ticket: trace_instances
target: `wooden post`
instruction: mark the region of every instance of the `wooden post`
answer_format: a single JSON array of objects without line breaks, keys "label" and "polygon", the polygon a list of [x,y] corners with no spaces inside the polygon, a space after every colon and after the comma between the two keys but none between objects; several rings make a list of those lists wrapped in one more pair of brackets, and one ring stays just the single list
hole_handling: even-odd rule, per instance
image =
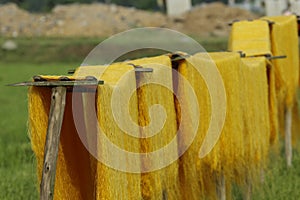
[{"label": "wooden post", "polygon": [[[53,77],[54,81],[49,78],[49,80],[45,79],[40,76],[34,76],[33,79],[34,81],[15,83],[16,84],[10,84],[7,86],[26,86],[47,87],[51,87],[52,89],[50,111],[49,115],[47,132],[44,150],[44,159],[42,175],[42,179],[40,185],[40,200],[52,200],[54,196],[54,190],[56,169],[56,165],[60,140],[60,136],[64,115],[65,106],[66,102],[66,97],[67,87],[82,86],[96,86],[105,82],[101,80],[98,80],[94,77],[88,76],[83,79],[72,80],[67,77],[60,77],[58,80],[57,77]],[[79,92],[86,92],[88,88],[77,88]],[[97,144],[95,142],[90,144]]]},{"label": "wooden post", "polygon": [[286,110],[285,115],[285,153],[286,157],[287,167],[291,167],[292,165],[292,135],[291,131],[292,125],[292,107],[288,107]]},{"label": "wooden post", "polygon": [[48,126],[45,145],[44,150],[44,162],[42,174],[42,178],[40,186],[40,200],[52,200],[54,195],[55,176],[56,172],[56,165],[58,153],[59,144],[60,140],[60,135],[63,119],[66,100],[66,87],[60,86],[52,88],[51,103],[50,111],[49,115]]},{"label": "wooden post", "polygon": [[83,107],[83,114],[87,140],[87,142],[89,149],[95,152],[97,147],[97,131],[98,133],[97,124],[98,124],[96,112],[95,101],[95,93],[90,93],[86,92],[81,94]]},{"label": "wooden post", "polygon": [[217,174],[217,189],[216,187],[217,191],[217,200],[226,200],[226,184],[225,177],[223,173],[222,173],[218,176]]},{"label": "wooden post", "polygon": [[246,186],[244,196],[244,198],[242,199],[247,200],[251,200],[252,192],[252,183],[251,178],[249,173],[248,172],[246,179]]},{"label": "wooden post", "polygon": [[260,182],[263,184],[265,181],[265,173],[263,168],[261,168],[260,173]]}]

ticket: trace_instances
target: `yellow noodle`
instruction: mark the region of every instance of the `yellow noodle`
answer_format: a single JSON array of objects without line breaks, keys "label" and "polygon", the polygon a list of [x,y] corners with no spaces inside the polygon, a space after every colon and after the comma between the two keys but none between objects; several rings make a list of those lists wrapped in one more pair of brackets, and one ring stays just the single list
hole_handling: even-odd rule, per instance
[{"label": "yellow noodle", "polygon": [[[174,102],[173,91],[166,88],[168,87],[172,89],[172,74],[171,61],[168,56],[159,56],[157,57],[147,58],[130,61],[128,63],[140,66],[144,68],[153,68],[153,73],[140,73],[138,77],[138,84],[143,84],[148,82],[152,83],[154,82],[163,84],[164,85],[153,84],[143,85],[137,90],[139,109],[139,122],[140,126],[147,126],[152,120],[158,124],[161,121],[155,121],[155,119],[150,119],[149,109],[152,105],[157,104],[161,105],[165,110],[166,114],[166,120],[162,129],[158,131],[155,135],[150,138],[145,139],[141,139],[141,149],[142,153],[148,153],[166,146],[174,138],[176,139],[177,126],[176,121],[176,115]],[[142,174],[142,193],[144,199],[161,199],[165,198],[172,199],[180,199],[180,191],[178,175],[178,162],[176,161],[171,164],[159,170],[152,172]],[[168,160],[168,158],[177,157],[177,142],[176,145],[171,148],[170,152],[165,153],[163,157],[153,161],[162,163]],[[143,135],[151,134],[150,132],[154,130],[154,127],[149,131],[141,129]],[[146,168],[149,167],[149,163],[142,162],[142,166]],[[161,120],[161,116],[154,115],[155,118]]]},{"label": "yellow noodle", "polygon": [[294,109],[292,108],[295,103],[296,98],[295,98],[299,80],[299,58],[298,35],[298,29],[297,20],[296,16],[293,15],[289,16],[285,16],[263,17],[275,23],[272,26],[271,36],[272,48],[271,48],[273,55],[279,56],[280,55],[284,55],[288,57],[281,59],[276,59],[272,61],[274,66],[277,92],[278,107],[279,127],[281,134],[284,134],[284,130],[285,124],[284,120],[285,118],[285,111],[287,108]]},{"label": "yellow noodle", "polygon": [[[67,96],[67,104],[65,110],[64,121],[61,132],[61,142],[59,147],[59,151],[57,165],[56,180],[54,198],[57,199],[82,199],[93,198],[93,179],[90,168],[89,155],[79,138],[73,122],[71,97],[69,93]],[[44,149],[47,127],[51,96],[51,88],[31,87],[29,90],[29,116],[30,134],[32,147],[37,159],[38,176],[40,182],[41,176],[43,164]]]},{"label": "yellow noodle", "polygon": [[276,73],[279,77],[275,80],[280,83],[279,87],[282,87],[285,93],[283,101],[287,106],[291,106],[294,104],[295,98],[296,89],[298,85],[299,73],[299,60],[298,37],[298,32],[297,19],[295,15],[288,16],[263,17],[273,22],[271,34],[272,50],[272,54],[276,56],[283,55],[288,56],[284,59],[276,59],[272,61],[275,67]]},{"label": "yellow noodle", "polygon": [[[190,92],[187,84],[189,83],[193,89],[196,95],[200,112],[200,122],[198,128],[196,137],[187,151],[180,157],[179,165],[179,177],[181,184],[181,188],[183,199],[189,199],[194,200],[204,198],[204,195],[215,196],[215,182],[212,178],[212,167],[217,168],[218,162],[218,156],[214,153],[218,151],[214,151],[208,155],[217,159],[212,160],[211,165],[206,165],[202,164],[198,156],[200,147],[208,127],[210,120],[210,99],[207,87],[203,79],[196,69],[194,65],[212,65],[206,60],[193,57],[179,63],[178,72],[189,82],[185,82],[178,78],[178,83],[176,86],[175,90],[177,90],[178,96],[183,97],[183,101],[179,104],[180,102],[176,101],[177,119],[181,123],[177,125],[182,127],[178,140],[182,142],[180,148],[184,148],[184,146],[188,145],[188,141],[190,136],[189,133],[194,129],[191,126],[191,120],[192,112],[195,112],[195,108],[191,107],[192,104],[184,97],[188,97]],[[181,121],[182,117],[186,120]],[[202,172],[199,168],[203,169]]]},{"label": "yellow noodle", "polygon": [[255,56],[260,55],[271,54],[271,43],[269,31],[269,25],[267,21],[259,20],[255,20],[253,21],[241,21],[233,23],[232,28],[230,35],[229,43],[228,47],[230,51],[241,51],[247,55],[245,56]]},{"label": "yellow noodle", "polygon": [[242,66],[241,64],[242,73],[241,75],[243,82],[241,90],[241,94],[243,99],[242,103],[243,107],[244,131],[245,150],[246,168],[247,182],[257,183],[260,177],[261,170],[265,168],[269,149],[270,129],[269,99],[268,88],[268,80],[266,63],[266,59],[263,57],[258,57],[256,58],[246,58],[242,59]]},{"label": "yellow noodle", "polygon": [[[114,118],[115,110],[113,110],[113,105],[111,104],[113,91],[117,88],[121,94],[126,94],[130,92],[130,90],[135,89],[135,75],[132,66],[120,63],[116,63],[105,68],[104,66],[83,67],[79,74],[92,75],[96,75],[102,80],[104,80],[104,85],[98,86],[98,92],[96,105],[99,125],[103,133],[107,136],[111,143],[115,143],[118,147],[127,151],[136,152],[140,152],[139,140],[135,139],[119,127],[118,123]],[[126,163],[127,158],[125,154],[116,155],[119,157],[111,157],[111,152],[106,143],[98,137],[97,149],[98,147],[98,155],[108,160],[113,159],[117,161],[118,166],[107,166],[99,161],[97,164],[96,187],[97,187],[96,191],[97,199],[141,199],[140,174],[126,173],[110,167],[118,167],[122,165],[130,166],[131,164],[139,166],[139,160],[135,163]],[[129,107],[131,116],[136,123],[138,115],[137,108],[137,97],[134,95],[130,104],[124,100],[120,99],[118,102],[122,105]],[[139,134],[138,128],[130,130],[135,134]],[[101,71],[103,74],[99,76]]]},{"label": "yellow noodle", "polygon": [[[243,126],[240,90],[241,81],[240,78],[241,73],[240,68],[240,56],[236,53],[213,53],[209,54],[212,61],[205,55],[200,53],[187,59],[187,61],[180,64],[179,71],[183,76],[185,76],[192,86],[197,96],[200,112],[200,122],[196,138],[187,152],[182,156],[181,161],[182,169],[180,177],[185,183],[190,182],[197,187],[189,187],[187,199],[196,199],[198,195],[203,195],[212,199],[216,199],[216,182],[224,174],[228,188],[232,180],[240,180],[245,171],[244,146]],[[198,156],[201,145],[206,133],[210,120],[210,98],[208,89],[201,75],[194,69],[193,64],[199,67],[214,67],[212,60],[220,72],[223,79],[227,97],[227,111],[224,128],[218,141],[211,152],[204,158],[199,160]],[[185,89],[179,82],[179,89],[184,95]],[[194,178],[195,173],[198,180]],[[186,131],[190,128],[187,126]],[[184,132],[183,137],[187,134]],[[189,108],[193,111],[195,109]]]}]

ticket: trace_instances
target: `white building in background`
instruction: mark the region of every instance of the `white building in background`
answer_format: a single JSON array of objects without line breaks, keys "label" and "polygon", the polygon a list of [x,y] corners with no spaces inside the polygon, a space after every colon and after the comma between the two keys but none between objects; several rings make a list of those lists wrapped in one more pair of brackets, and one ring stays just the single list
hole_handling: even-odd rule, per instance
[{"label": "white building in background", "polygon": [[169,16],[177,16],[182,14],[187,11],[189,11],[192,7],[192,5],[191,0],[165,0],[166,6],[166,11]]},{"label": "white building in background", "polygon": [[[242,6],[244,8],[249,10],[255,8],[255,9],[260,11],[261,12],[265,11],[265,15],[270,16],[282,15],[288,8],[291,12],[298,14],[299,16],[300,14],[300,0],[244,0]],[[192,4],[191,0],[157,0],[158,5],[165,8],[167,15],[172,16],[177,16],[182,14],[187,11],[188,11],[192,8]],[[231,6],[235,6],[236,0],[228,0],[228,4]]]},{"label": "white building in background", "polygon": [[300,15],[300,1],[298,0],[293,0],[290,2],[291,8],[290,6],[290,11],[293,13],[297,13],[295,14]]},{"label": "white building in background", "polygon": [[235,4],[235,0],[228,0],[228,4],[229,6],[233,6]]},{"label": "white building in background", "polygon": [[[265,15],[270,16],[276,16],[284,14],[288,9],[291,13],[297,13],[295,14],[300,15],[300,0],[244,0],[242,6],[243,4],[243,8],[249,9],[253,9],[260,12],[264,10]],[[228,0],[228,4],[230,5],[234,5],[236,1],[234,0]]]},{"label": "white building in background", "polygon": [[264,0],[265,2],[266,15],[271,16],[277,15],[281,15],[288,10],[289,12],[294,13],[298,15],[300,15],[300,0]]},{"label": "white building in background", "polygon": [[288,1],[286,0],[265,0],[265,5],[266,15],[269,16],[275,16],[282,15],[284,11],[288,8]]}]

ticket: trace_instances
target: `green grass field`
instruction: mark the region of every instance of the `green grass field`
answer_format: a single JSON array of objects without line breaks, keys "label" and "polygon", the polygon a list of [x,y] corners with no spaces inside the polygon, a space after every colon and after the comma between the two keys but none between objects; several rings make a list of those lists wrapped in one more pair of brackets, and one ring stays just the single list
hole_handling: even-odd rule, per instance
[{"label": "green grass field", "polygon": [[[30,47],[30,40],[20,39],[21,48],[15,52],[6,52],[0,51],[0,114],[0,122],[1,126],[0,137],[0,200],[33,199],[38,199],[38,186],[35,167],[35,159],[30,144],[27,128],[27,88],[23,87],[7,87],[6,84],[28,80],[34,75],[39,74],[66,74],[67,70],[77,67],[84,58],[84,52],[92,48],[94,44],[97,44],[98,39],[91,39],[87,41],[88,45],[84,47],[84,39],[74,40],[76,39],[62,40],[55,39],[49,40],[44,38],[35,40],[33,45],[40,50],[34,50],[37,55],[31,59],[32,54]],[[300,199],[300,151],[296,147],[292,168],[286,169],[282,151],[280,156],[271,156],[270,159],[269,169],[266,173],[265,183],[256,187],[253,194],[253,199]],[[207,43],[202,45],[211,50],[216,50],[226,46],[226,40],[222,39],[215,41],[211,40],[201,40]],[[58,54],[67,45],[70,50],[69,54],[77,50],[72,49],[80,47],[85,50],[69,57],[67,51],[61,55]],[[238,189],[234,188],[233,199],[242,199],[241,193]],[[50,48],[52,52],[57,52],[52,55],[46,50]],[[49,62],[53,60],[57,62]]]},{"label": "green grass field", "polygon": [[1,105],[0,110],[1,116],[0,125],[1,123],[0,140],[0,175],[1,179],[0,184],[0,199],[37,199],[37,189],[38,187],[35,170],[35,159],[30,144],[27,128],[27,87],[7,87],[6,84],[27,80],[35,74],[62,74],[66,72],[70,65],[61,63],[45,64],[15,63],[9,64],[0,62],[0,101]]}]

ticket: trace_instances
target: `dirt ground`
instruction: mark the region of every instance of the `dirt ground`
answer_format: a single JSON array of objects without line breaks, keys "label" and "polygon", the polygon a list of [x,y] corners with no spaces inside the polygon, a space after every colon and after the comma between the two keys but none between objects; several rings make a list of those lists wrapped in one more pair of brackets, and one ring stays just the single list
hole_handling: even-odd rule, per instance
[{"label": "dirt ground", "polygon": [[178,17],[169,17],[159,12],[152,12],[144,11],[133,8],[97,3],[92,4],[87,4],[57,5],[50,13],[38,14],[33,14],[19,8],[14,4],[7,4],[0,6],[0,36],[10,36],[14,37],[23,36],[50,36],[67,37],[74,36],[89,37],[98,36],[102,37],[109,36],[116,33],[133,28],[142,27],[164,27],[173,29],[188,34],[196,36],[226,36],[229,30],[228,23],[237,19],[253,19],[259,17],[254,14],[242,9],[233,7],[229,7],[221,3],[214,3],[197,6],[188,12]]}]

